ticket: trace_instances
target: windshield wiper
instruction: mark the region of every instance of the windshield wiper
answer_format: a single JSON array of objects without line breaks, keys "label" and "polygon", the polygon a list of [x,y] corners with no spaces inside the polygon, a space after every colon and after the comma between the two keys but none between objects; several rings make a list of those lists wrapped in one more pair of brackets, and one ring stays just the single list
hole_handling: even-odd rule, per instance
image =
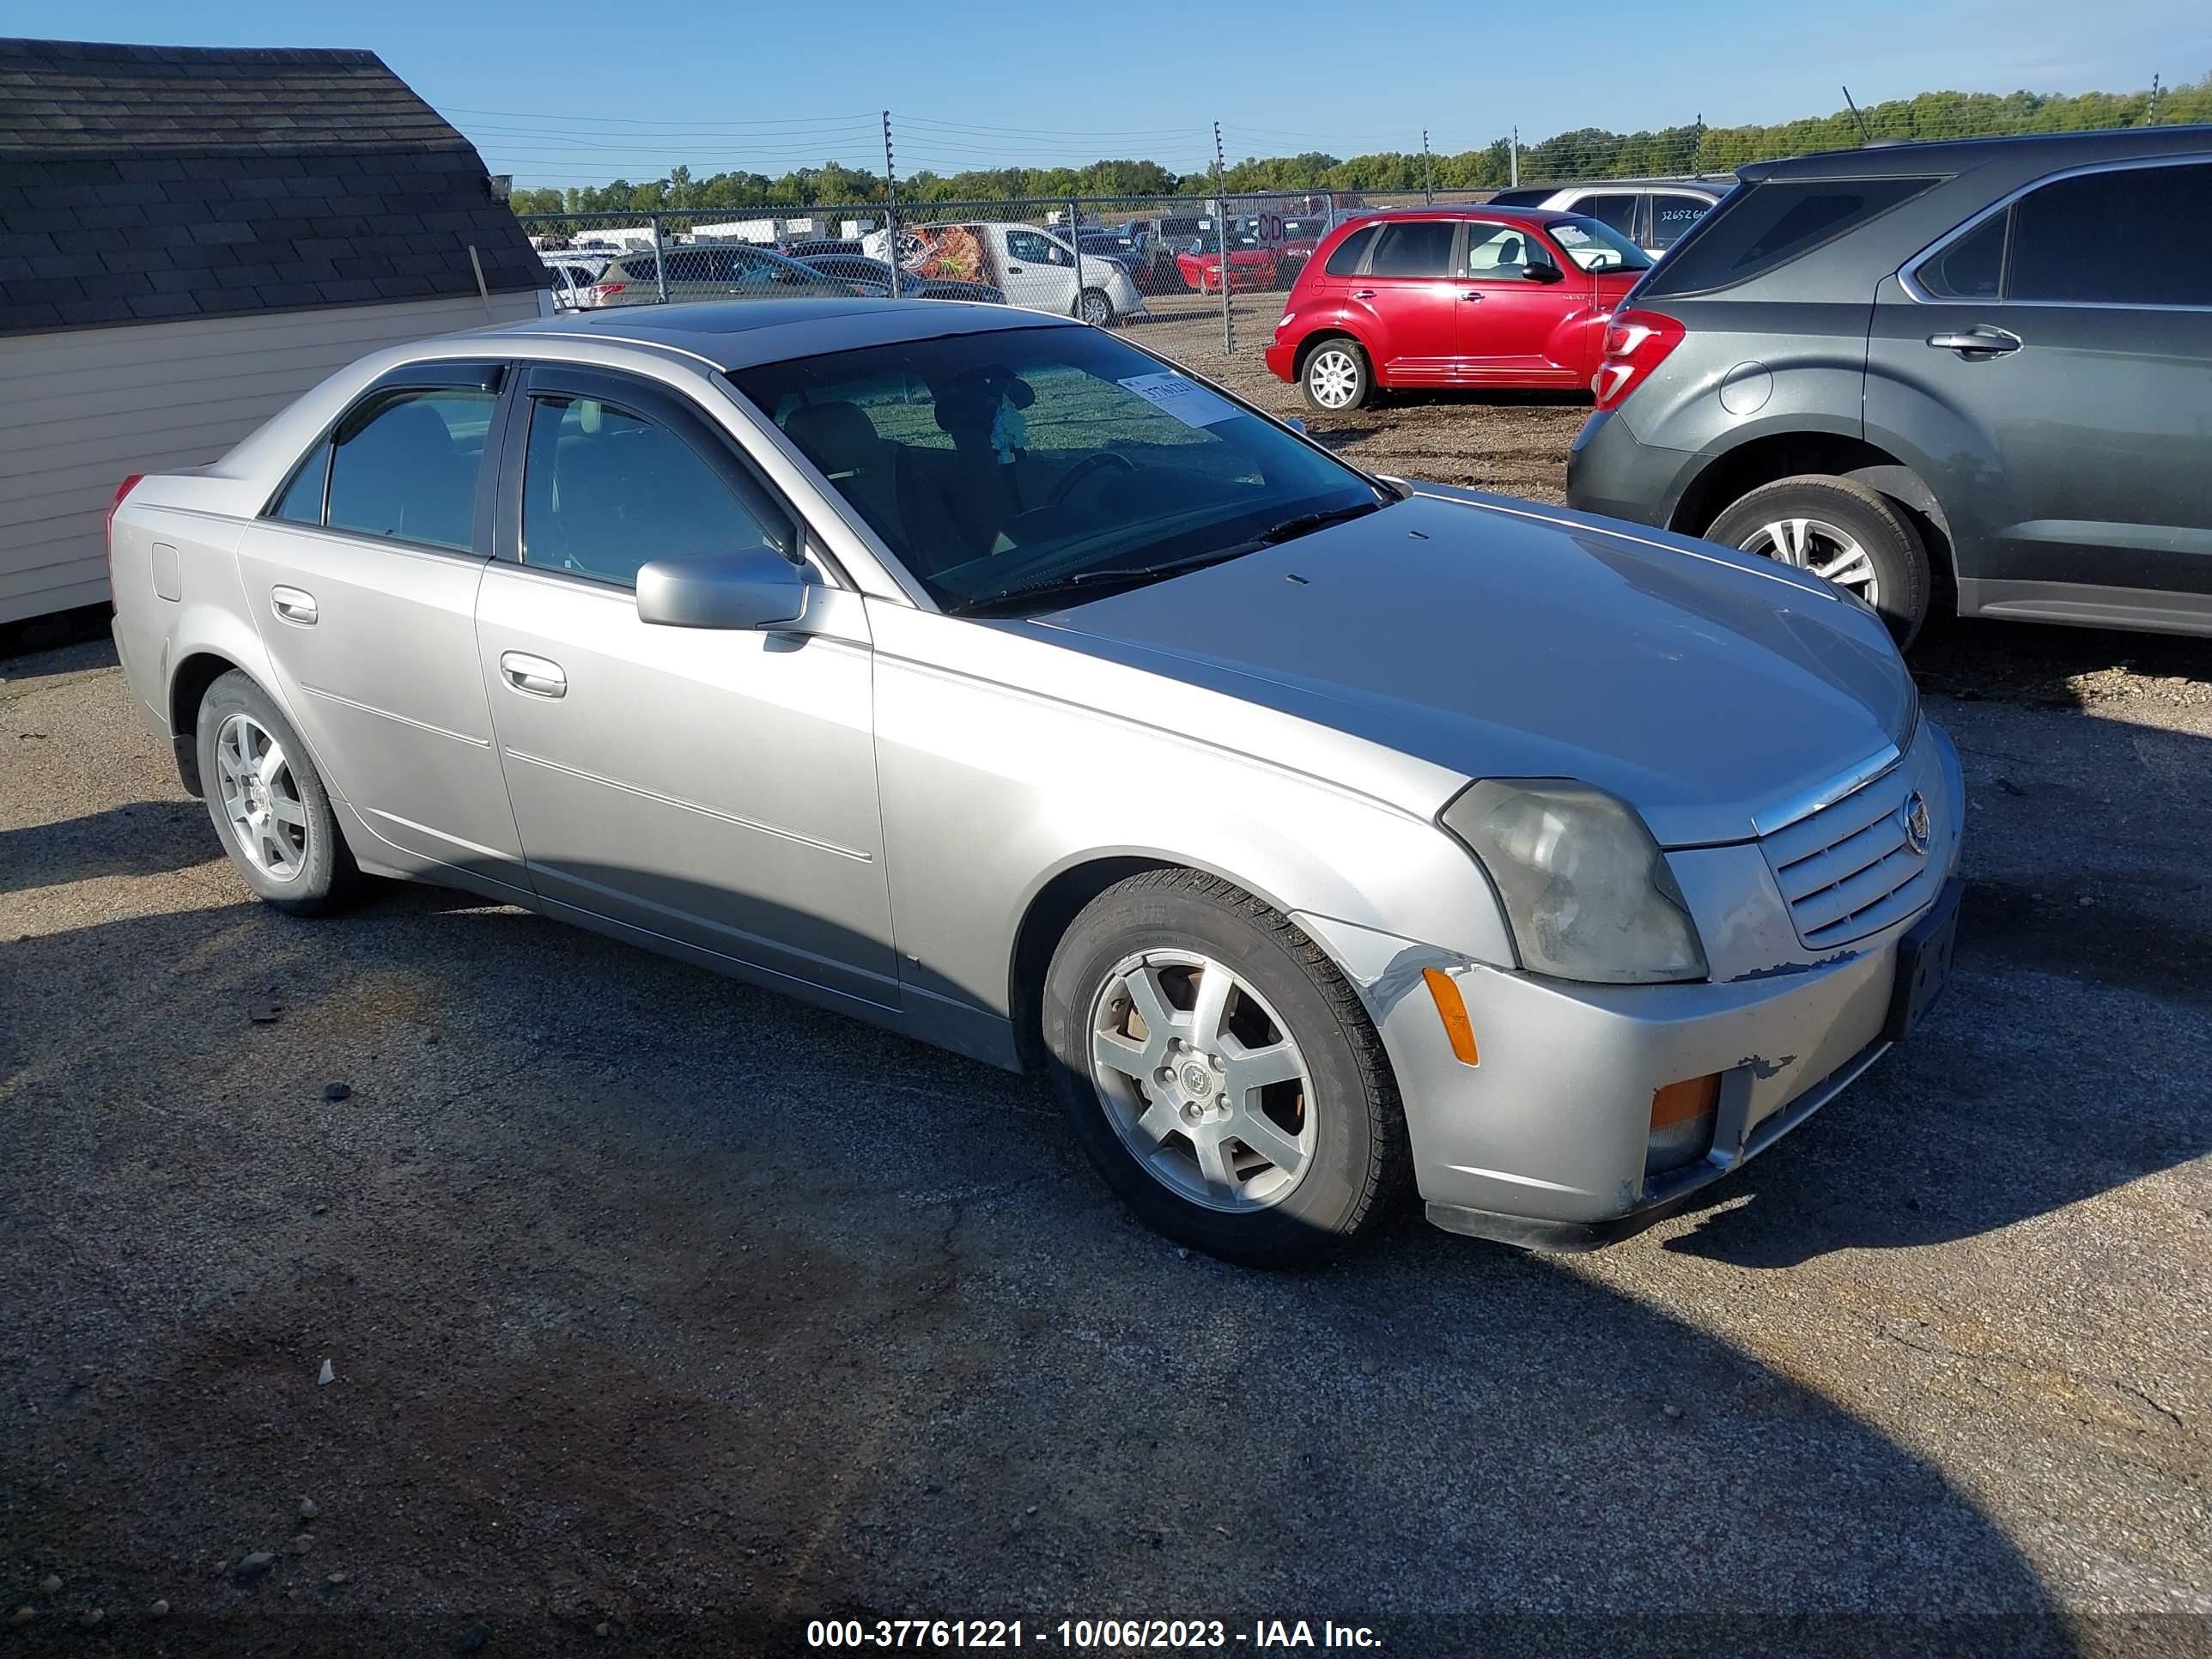
[{"label": "windshield wiper", "polygon": [[961,606],[956,615],[983,615],[1001,605],[1027,603],[1070,591],[1089,592],[1091,597],[1103,597],[1098,591],[1112,586],[1134,586],[1221,563],[1332,525],[1379,511],[1384,503],[1371,501],[1303,514],[1285,520],[1250,538],[1231,545],[1150,566],[1088,569],[1024,586]]}]

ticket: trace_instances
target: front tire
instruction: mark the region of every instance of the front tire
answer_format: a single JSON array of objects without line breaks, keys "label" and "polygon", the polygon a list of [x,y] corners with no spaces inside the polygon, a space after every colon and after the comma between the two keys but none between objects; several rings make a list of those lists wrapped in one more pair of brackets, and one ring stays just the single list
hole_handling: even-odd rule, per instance
[{"label": "front tire", "polygon": [[1097,289],[1084,289],[1079,297],[1076,313],[1080,320],[1093,326],[1106,328],[1113,326],[1116,318],[1116,313],[1110,300],[1103,291]]},{"label": "front tire", "polygon": [[1366,354],[1353,340],[1341,337],[1325,339],[1309,352],[1300,370],[1300,386],[1307,406],[1321,413],[1343,413],[1364,406],[1373,396],[1373,375]]},{"label": "front tire", "polygon": [[1279,914],[1227,882],[1184,868],[1147,872],[1109,889],[1080,913],[1057,948],[1046,978],[1042,1024],[1056,1092],[1083,1148],[1117,1193],[1149,1226],[1178,1242],[1230,1260],[1267,1267],[1305,1265],[1326,1259],[1378,1222],[1409,1173],[1403,1113],[1381,1045],[1358,997],[1314,941]]},{"label": "front tire", "polygon": [[1705,532],[1706,538],[1821,576],[1850,593],[1879,614],[1901,649],[1911,644],[1927,618],[1931,586],[1929,563],[1922,539],[1908,517],[1889,499],[1852,480],[1822,475],[1805,475],[1781,480],[1752,491],[1726,508]]},{"label": "front tire", "polygon": [[321,915],[349,897],[360,883],[360,872],[343,840],[325,787],[295,730],[261,687],[242,672],[232,670],[216,679],[202,698],[197,728],[199,772],[209,811],[232,863],[258,897],[276,908],[295,915]]}]

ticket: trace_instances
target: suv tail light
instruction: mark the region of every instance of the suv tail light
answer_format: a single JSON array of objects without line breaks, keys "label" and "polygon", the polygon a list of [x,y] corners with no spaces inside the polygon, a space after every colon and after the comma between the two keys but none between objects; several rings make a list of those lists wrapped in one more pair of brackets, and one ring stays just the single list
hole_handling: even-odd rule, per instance
[{"label": "suv tail light", "polygon": [[1658,367],[1686,336],[1682,324],[1660,313],[1632,308],[1614,314],[1603,336],[1602,362],[1591,383],[1595,409],[1602,412],[1617,407]]},{"label": "suv tail light", "polygon": [[131,492],[145,475],[130,475],[120,483],[116,490],[106,514],[104,525],[106,558],[112,595],[113,587],[112,572],[114,548],[113,544],[113,526],[116,514]]}]

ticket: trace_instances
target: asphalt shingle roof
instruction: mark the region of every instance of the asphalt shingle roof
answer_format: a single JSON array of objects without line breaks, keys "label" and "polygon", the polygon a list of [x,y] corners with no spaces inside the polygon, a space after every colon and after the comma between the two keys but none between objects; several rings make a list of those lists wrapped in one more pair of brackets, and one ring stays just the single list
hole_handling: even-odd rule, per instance
[{"label": "asphalt shingle roof", "polygon": [[0,39],[0,336],[106,325],[476,293],[468,248],[475,246],[492,293],[543,288],[546,272],[507,205],[493,198],[478,152],[368,51],[186,48]]}]

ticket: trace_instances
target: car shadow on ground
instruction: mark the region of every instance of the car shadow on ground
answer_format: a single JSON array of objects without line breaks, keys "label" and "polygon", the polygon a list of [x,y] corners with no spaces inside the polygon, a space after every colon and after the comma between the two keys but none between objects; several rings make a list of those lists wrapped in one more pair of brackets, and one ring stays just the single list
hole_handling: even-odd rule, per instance
[{"label": "car shadow on ground", "polygon": [[2007,621],[1941,619],[1930,621],[1907,655],[1908,665],[1925,690],[1972,701],[1996,697],[2050,708],[2094,708],[2100,700],[2100,679],[2115,670],[2180,685],[2201,686],[2212,682],[2212,639]]},{"label": "car shadow on ground", "polygon": [[0,890],[19,892],[108,876],[133,876],[180,871],[209,863],[222,855],[205,805],[198,801],[143,801],[71,819],[0,831]]},{"label": "car shadow on ground", "polygon": [[[250,902],[109,922],[0,944],[9,998],[0,1054],[13,1153],[0,1167],[0,1297],[27,1417],[0,1452],[11,1555],[112,1609],[171,1602],[173,1639],[255,1650],[283,1638],[447,1646],[479,1620],[521,1650],[568,1651],[605,1620],[659,1652],[731,1651],[734,1635],[781,1642],[821,1613],[1357,1618],[1405,1652],[2069,1654],[2077,1639],[2010,1540],[1926,1461],[1738,1349],[1559,1265],[1405,1226],[1327,1271],[1271,1277],[1180,1252],[1134,1224],[1078,1158],[1037,1085],[531,915],[420,889],[388,890],[344,918],[303,923]],[[2061,1197],[2035,1185],[1996,1200],[1989,1218]],[[275,1557],[246,1579],[229,1567],[254,1549]]]}]

